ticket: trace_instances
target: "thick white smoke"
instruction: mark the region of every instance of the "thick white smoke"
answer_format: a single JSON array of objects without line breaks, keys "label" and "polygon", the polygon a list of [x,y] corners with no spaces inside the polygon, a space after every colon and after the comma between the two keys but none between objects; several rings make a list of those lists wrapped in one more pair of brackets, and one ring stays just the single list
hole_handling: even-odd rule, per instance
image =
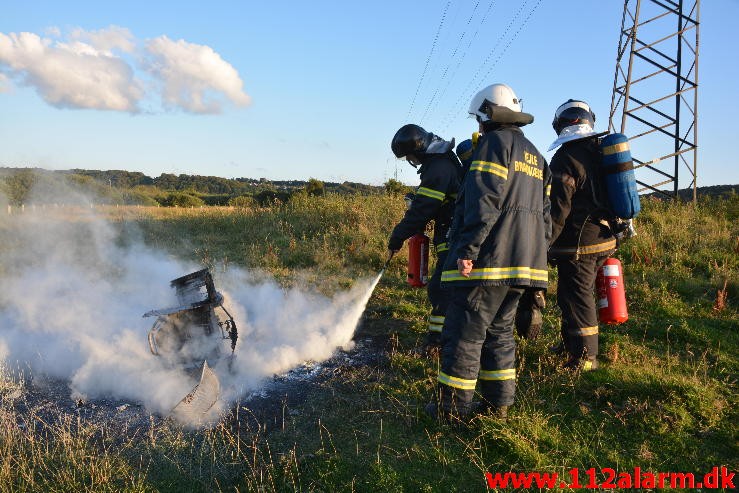
[{"label": "thick white smoke", "polygon": [[[146,335],[154,319],[141,317],[148,310],[178,305],[170,280],[200,269],[137,243],[122,242],[115,227],[95,214],[93,209],[77,208],[74,215],[61,209],[27,210],[24,214],[0,218],[0,283],[0,361],[11,367],[28,367],[34,375],[42,374],[68,380],[75,396],[94,398],[109,397],[139,402],[152,412],[166,414],[192,389],[196,381],[179,369],[167,367],[163,358],[150,355]],[[289,370],[307,360],[319,361],[330,357],[337,347],[351,345],[351,338],[377,279],[359,282],[350,290],[330,298],[300,289],[283,290],[276,283],[259,281],[249,272],[235,269],[214,273],[217,289],[226,296],[226,307],[239,325],[240,337],[231,369],[222,361],[214,366],[222,385],[221,409],[261,385],[267,377]]]}]

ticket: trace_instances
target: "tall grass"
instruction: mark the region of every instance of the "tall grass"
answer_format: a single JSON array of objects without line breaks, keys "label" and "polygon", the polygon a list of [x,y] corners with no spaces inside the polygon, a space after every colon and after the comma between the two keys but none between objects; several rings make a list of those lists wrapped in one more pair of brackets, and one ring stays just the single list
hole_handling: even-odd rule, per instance
[{"label": "tall grass", "polygon": [[[404,255],[394,260],[371,299],[361,329],[362,336],[374,335],[382,350],[376,365],[348,365],[335,368],[316,382],[304,403],[283,408],[278,426],[246,426],[247,406],[241,405],[214,429],[188,433],[165,422],[151,426],[146,435],[115,442],[113,429],[66,421],[42,424],[4,397],[0,411],[0,491],[50,490],[135,491],[485,491],[484,472],[537,470],[564,473],[572,468],[611,467],[618,470],[705,472],[721,464],[737,470],[737,404],[739,287],[739,200],[732,198],[689,205],[647,199],[637,223],[638,236],[622,244],[617,254],[624,264],[631,319],[621,326],[601,326],[601,370],[577,375],[561,370],[562,361],[546,349],[558,339],[558,309],[547,307],[544,333],[538,341],[519,341],[517,401],[507,422],[483,415],[466,427],[437,424],[424,416],[421,409],[434,392],[438,360],[417,352],[429,308],[424,290],[408,288],[404,281]],[[356,277],[381,268],[390,229],[403,214],[403,200],[396,197],[299,197],[288,203],[265,208],[213,208],[193,209],[119,208],[106,211],[127,242],[137,238],[179,256],[217,268],[236,266],[264,269],[284,282],[311,282],[328,291],[345,288]],[[5,378],[0,397],[12,394],[12,382]],[[716,304],[721,289],[726,293],[725,304]]]}]

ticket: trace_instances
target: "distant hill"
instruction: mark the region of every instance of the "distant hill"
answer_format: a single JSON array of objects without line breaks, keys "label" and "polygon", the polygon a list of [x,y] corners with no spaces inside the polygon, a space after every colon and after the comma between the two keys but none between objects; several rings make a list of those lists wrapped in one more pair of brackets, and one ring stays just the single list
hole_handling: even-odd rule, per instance
[{"label": "distant hill", "polygon": [[[52,182],[60,180],[91,192],[102,201],[111,203],[170,204],[173,194],[185,194],[194,196],[209,205],[224,205],[234,198],[242,196],[252,197],[259,203],[276,199],[283,201],[289,199],[291,194],[308,188],[311,181],[322,184],[321,193],[354,194],[375,194],[384,192],[385,187],[352,182],[330,182],[293,180],[270,181],[264,178],[237,178],[231,179],[213,176],[162,173],[157,177],[151,177],[137,171],[72,169],[51,171],[38,168],[18,168],[0,167],[0,189],[11,203],[20,204],[26,201],[26,195],[31,188],[44,184],[48,188]],[[739,185],[716,185],[697,188],[698,197],[727,198],[739,192]],[[678,192],[681,200],[692,200],[692,189],[683,189]],[[649,193],[646,197],[666,198],[663,194]]]},{"label": "distant hill", "polygon": [[[238,178],[230,179],[213,176],[162,173],[159,177],[151,177],[140,172],[120,170],[91,170],[81,169],[59,170],[47,170],[39,168],[18,168],[0,167],[0,191],[11,205],[20,205],[30,200],[35,202],[63,200],[60,195],[65,187],[82,191],[96,202],[151,205],[170,205],[178,203],[225,205],[237,198],[248,197],[261,204],[288,200],[293,193],[304,191],[311,194],[333,193],[340,194],[376,194],[384,192],[385,187],[352,182],[324,182],[314,179],[308,181],[296,180],[272,181],[262,178]],[[28,194],[33,190],[43,189],[45,193]]]},{"label": "distant hill", "polygon": [[[736,194],[739,193],[739,184],[737,185],[718,185],[698,187],[696,193],[699,199],[702,197],[721,198],[727,198]],[[682,200],[691,201],[693,198],[693,192],[692,188],[688,188],[684,189],[678,190],[678,195]],[[665,198],[664,195],[654,192],[644,195],[660,198]]]}]

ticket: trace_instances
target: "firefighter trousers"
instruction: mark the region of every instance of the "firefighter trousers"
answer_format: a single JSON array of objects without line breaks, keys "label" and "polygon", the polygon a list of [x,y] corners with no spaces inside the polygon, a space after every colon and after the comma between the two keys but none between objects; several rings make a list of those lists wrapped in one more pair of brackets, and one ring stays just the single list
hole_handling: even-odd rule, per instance
[{"label": "firefighter trousers", "polygon": [[448,250],[437,252],[436,266],[427,286],[428,297],[432,308],[428,323],[427,340],[431,343],[438,345],[441,343],[441,334],[449,301],[449,290],[441,288],[441,276],[444,264],[447,258]]},{"label": "firefighter trousers", "polygon": [[598,338],[599,330],[594,291],[597,272],[609,256],[585,255],[576,260],[572,258],[557,259],[558,278],[557,301],[562,313],[561,333],[564,346],[571,358],[580,358],[595,359],[598,353]]},{"label": "firefighter trousers", "polygon": [[515,396],[515,357],[516,345],[513,333],[513,325],[518,302],[523,292],[523,288],[507,286],[452,287],[442,338],[441,369],[438,376],[441,404],[449,412],[455,407],[462,408],[471,404],[478,378],[480,382],[480,391],[486,404],[496,406],[508,406],[512,404]]}]

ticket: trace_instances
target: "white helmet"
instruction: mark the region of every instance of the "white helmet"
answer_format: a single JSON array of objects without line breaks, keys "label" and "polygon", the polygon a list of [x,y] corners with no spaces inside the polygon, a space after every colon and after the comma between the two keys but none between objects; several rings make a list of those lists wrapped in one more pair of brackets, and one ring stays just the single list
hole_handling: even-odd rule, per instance
[{"label": "white helmet", "polygon": [[522,112],[521,100],[517,98],[513,90],[506,84],[497,83],[489,86],[478,92],[473,98],[469,108],[469,114],[476,117],[479,121],[484,122],[490,120],[486,110],[489,105],[506,107],[515,112]]}]

